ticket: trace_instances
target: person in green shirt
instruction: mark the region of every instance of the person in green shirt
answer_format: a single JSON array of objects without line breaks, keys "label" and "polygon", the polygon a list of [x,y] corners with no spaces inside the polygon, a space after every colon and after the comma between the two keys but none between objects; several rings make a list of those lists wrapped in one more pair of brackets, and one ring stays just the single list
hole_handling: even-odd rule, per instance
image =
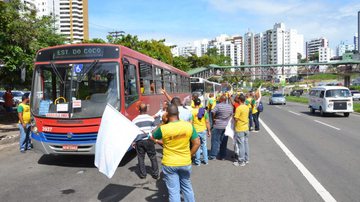
[{"label": "person in green shirt", "polygon": [[[185,201],[195,201],[195,199],[190,179],[191,167],[191,158],[199,148],[200,144],[200,140],[196,131],[192,124],[188,122],[179,120],[179,113],[177,105],[170,105],[167,109],[167,113],[168,123],[160,126],[153,134],[152,138],[159,140],[162,139],[163,145],[162,171],[164,175],[164,180],[168,189],[170,202],[181,200],[180,191],[183,195]],[[192,144],[192,148],[190,150],[190,140]]]},{"label": "person in green shirt", "polygon": [[29,101],[29,97],[28,94],[26,94],[22,96],[22,101],[18,106],[17,110],[18,114],[19,122],[18,126],[20,131],[20,143],[19,141],[20,148],[20,152],[24,153],[26,150],[30,150],[31,148],[31,142],[29,134],[30,132],[30,106],[28,105]]}]

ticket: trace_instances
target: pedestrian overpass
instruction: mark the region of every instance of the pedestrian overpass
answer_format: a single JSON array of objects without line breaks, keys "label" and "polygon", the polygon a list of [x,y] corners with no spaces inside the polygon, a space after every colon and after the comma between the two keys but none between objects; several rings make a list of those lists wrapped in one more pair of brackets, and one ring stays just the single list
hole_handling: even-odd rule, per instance
[{"label": "pedestrian overpass", "polygon": [[[321,63],[319,62],[309,63],[287,64],[244,65],[236,66],[220,66],[211,64],[207,67],[201,67],[189,70],[188,74],[193,77],[199,77],[207,79],[213,78],[228,77],[250,77],[250,79],[255,79],[257,78],[266,80],[270,80],[275,77],[280,76],[284,76],[288,77],[299,75],[303,76],[310,75],[325,73],[330,73],[339,75],[344,77],[344,85],[349,87],[350,83],[350,75],[353,73],[360,73],[360,55],[351,55],[340,60]],[[321,68],[326,69],[325,71],[322,71]],[[292,70],[296,69],[296,71]]]}]

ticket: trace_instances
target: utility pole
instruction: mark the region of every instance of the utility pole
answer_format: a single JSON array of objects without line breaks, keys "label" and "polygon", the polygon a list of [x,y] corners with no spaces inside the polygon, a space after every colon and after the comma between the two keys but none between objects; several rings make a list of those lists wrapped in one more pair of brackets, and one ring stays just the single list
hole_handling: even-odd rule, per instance
[{"label": "utility pole", "polygon": [[126,33],[123,31],[115,31],[111,32],[108,32],[110,36],[111,35],[113,37],[117,39],[119,37],[124,35]]}]

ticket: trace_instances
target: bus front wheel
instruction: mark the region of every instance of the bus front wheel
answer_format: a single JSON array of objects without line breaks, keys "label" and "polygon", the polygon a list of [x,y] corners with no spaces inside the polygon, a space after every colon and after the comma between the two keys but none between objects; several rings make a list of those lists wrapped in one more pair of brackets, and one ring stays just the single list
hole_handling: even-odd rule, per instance
[{"label": "bus front wheel", "polygon": [[350,113],[349,112],[345,112],[347,113],[344,113],[344,117],[349,117]]}]

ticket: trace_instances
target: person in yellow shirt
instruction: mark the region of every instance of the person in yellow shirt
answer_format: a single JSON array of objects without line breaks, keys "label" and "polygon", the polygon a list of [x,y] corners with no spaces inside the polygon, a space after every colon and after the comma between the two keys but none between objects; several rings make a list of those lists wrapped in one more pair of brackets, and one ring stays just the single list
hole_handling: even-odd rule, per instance
[{"label": "person in yellow shirt", "polygon": [[246,96],[245,105],[248,106],[249,110],[249,130],[252,131],[253,127],[252,129],[253,116],[253,112],[252,112],[254,105],[256,105],[254,98],[253,100],[253,96],[252,92],[250,92],[246,94]]},{"label": "person in yellow shirt", "polygon": [[249,128],[249,107],[244,104],[246,99],[244,95],[240,95],[239,97],[240,105],[236,109],[234,117],[235,121],[235,133],[234,138],[235,146],[234,148],[236,157],[234,162],[233,165],[238,166],[245,166],[249,161],[249,146],[248,142]]},{"label": "person in yellow shirt", "polygon": [[209,120],[209,116],[206,110],[205,109],[200,107],[201,103],[201,101],[198,97],[194,102],[196,107],[192,110],[192,114],[191,121],[200,139],[201,144],[200,149],[198,149],[195,155],[195,160],[194,162],[196,166],[200,166],[201,162],[200,158],[201,154],[201,150],[202,151],[203,157],[203,162],[206,166],[208,163],[208,152],[206,142],[206,138],[211,136],[211,130]]},{"label": "person in yellow shirt", "polygon": [[209,117],[210,127],[212,127],[212,122],[213,122],[211,114],[212,114],[211,111],[215,108],[216,104],[216,100],[213,93],[210,93],[209,95],[209,99],[207,107],[208,113],[209,114],[211,115]]},{"label": "person in yellow shirt", "polygon": [[29,101],[29,96],[30,95],[26,94],[22,96],[22,101],[18,106],[17,110],[18,114],[19,122],[18,126],[20,131],[20,143],[19,141],[20,148],[20,152],[24,153],[26,150],[30,150],[31,148],[31,142],[29,132],[30,134],[30,106],[28,105]]},{"label": "person in yellow shirt", "polygon": [[[199,148],[200,142],[197,132],[192,124],[188,122],[179,120],[179,113],[177,105],[170,105],[167,109],[167,115],[168,123],[160,126],[153,134],[152,138],[160,140],[162,138],[163,146],[162,171],[164,175],[164,180],[169,193],[169,202],[180,201],[181,199],[180,193],[182,193],[185,201],[195,201],[194,193],[192,187],[190,178],[191,168],[191,158]],[[190,150],[190,140],[192,144],[192,146]]]}]

